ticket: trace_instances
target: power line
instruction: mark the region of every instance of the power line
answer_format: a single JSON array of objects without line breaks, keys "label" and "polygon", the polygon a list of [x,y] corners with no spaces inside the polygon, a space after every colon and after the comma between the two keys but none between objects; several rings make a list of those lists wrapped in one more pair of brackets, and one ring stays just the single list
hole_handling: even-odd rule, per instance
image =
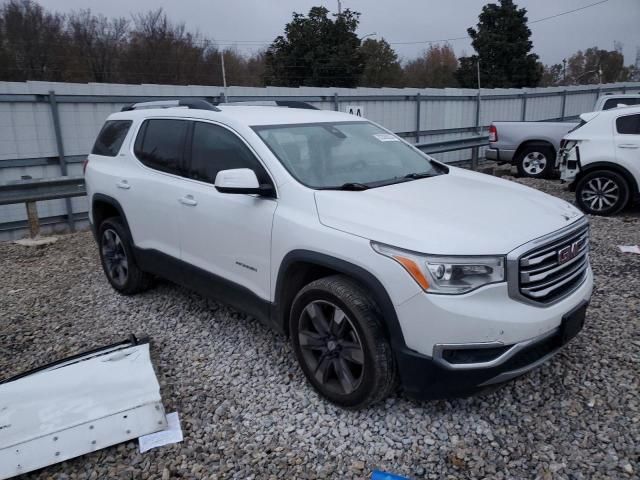
[{"label": "power line", "polygon": [[[600,0],[600,1],[581,7],[538,19],[526,22],[529,24],[537,23],[555,18],[590,8],[607,2],[610,0]],[[388,42],[389,44],[400,45],[422,44],[427,43],[437,43],[455,41],[461,40],[465,40],[471,38],[467,35],[464,36],[451,38],[431,40],[416,41],[402,42]]]}]

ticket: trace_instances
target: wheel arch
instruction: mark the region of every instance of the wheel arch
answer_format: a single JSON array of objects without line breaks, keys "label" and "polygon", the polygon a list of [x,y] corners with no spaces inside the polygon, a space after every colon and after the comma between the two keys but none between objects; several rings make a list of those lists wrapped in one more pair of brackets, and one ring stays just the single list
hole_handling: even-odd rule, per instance
[{"label": "wheel arch", "polygon": [[397,346],[404,349],[405,345],[404,339],[394,306],[385,288],[375,276],[365,269],[349,262],[335,257],[307,250],[295,250],[288,253],[283,259],[278,272],[275,290],[274,319],[282,331],[288,335],[288,316],[293,299],[299,290],[305,285],[316,279],[335,274],[340,274],[350,277],[364,287],[373,297],[381,311],[383,319],[383,327],[395,350]]},{"label": "wheel arch", "polygon": [[581,179],[587,174],[597,170],[613,171],[621,175],[626,180],[630,190],[630,197],[632,198],[640,195],[640,189],[638,183],[632,173],[628,171],[625,167],[615,163],[603,161],[590,163],[585,166],[580,165],[580,171],[572,183],[571,190],[575,191],[576,186]]},{"label": "wheel arch", "polygon": [[514,154],[514,159],[519,159],[519,157],[522,153],[527,147],[533,147],[537,146],[541,147],[550,148],[553,152],[554,157],[555,158],[551,159],[555,161],[556,150],[553,144],[547,140],[541,139],[529,139],[531,140],[526,140],[519,145]]},{"label": "wheel arch", "polygon": [[130,230],[126,216],[122,207],[118,201],[112,197],[99,193],[97,193],[92,196],[91,202],[92,230],[96,236],[100,225],[104,220],[113,216],[119,216],[122,220],[126,228],[130,231]]}]

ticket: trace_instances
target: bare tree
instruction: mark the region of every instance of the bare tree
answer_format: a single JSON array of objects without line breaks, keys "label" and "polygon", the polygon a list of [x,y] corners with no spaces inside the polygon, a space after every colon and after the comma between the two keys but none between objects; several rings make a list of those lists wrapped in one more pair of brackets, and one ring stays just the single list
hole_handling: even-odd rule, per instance
[{"label": "bare tree", "polygon": [[[129,22],[124,17],[109,19],[102,15],[94,15],[89,9],[70,14],[68,21],[68,33],[72,43],[79,72],[85,69],[86,80],[98,82],[114,82],[118,80],[118,61],[127,43],[129,30]],[[80,77],[79,73],[76,77]]]},{"label": "bare tree", "polygon": [[64,16],[56,13],[49,13],[36,3],[30,0],[11,0],[3,6],[0,12],[2,19],[2,34],[6,63],[3,70],[4,80],[67,80],[67,55],[69,44],[69,39],[64,30]]},{"label": "bare tree", "polygon": [[450,44],[446,44],[440,45],[436,44],[430,46],[421,56],[416,59],[410,61],[404,66],[405,82],[406,86],[419,88],[428,87],[453,87],[457,86],[457,82],[455,78],[455,73],[458,67],[458,61],[453,49]]}]

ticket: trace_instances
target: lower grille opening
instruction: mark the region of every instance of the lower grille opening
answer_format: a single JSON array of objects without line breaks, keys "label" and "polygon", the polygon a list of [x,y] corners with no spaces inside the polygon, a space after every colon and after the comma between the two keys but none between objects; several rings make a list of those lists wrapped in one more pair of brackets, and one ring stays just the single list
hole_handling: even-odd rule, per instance
[{"label": "lower grille opening", "polygon": [[509,370],[516,370],[527,366],[537,361],[543,357],[551,353],[562,346],[562,341],[560,333],[557,333],[552,336],[528,347],[520,351],[505,363],[505,367]]},{"label": "lower grille opening", "polygon": [[450,364],[468,364],[488,362],[497,358],[512,347],[508,345],[499,347],[483,348],[455,349],[447,349],[442,352],[442,358]]}]

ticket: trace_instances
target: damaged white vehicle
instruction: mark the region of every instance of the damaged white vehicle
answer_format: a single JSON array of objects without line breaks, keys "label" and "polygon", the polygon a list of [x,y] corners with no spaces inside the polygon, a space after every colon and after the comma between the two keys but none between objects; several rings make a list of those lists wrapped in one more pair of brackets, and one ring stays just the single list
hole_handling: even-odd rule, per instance
[{"label": "damaged white vehicle", "polygon": [[558,160],[562,180],[569,183],[570,189],[576,192],[576,200],[579,207],[585,212],[596,215],[612,215],[617,213],[630,203],[640,198],[640,106],[614,108],[606,111],[581,114],[581,123],[563,138]]},{"label": "damaged white vehicle", "polygon": [[132,336],[129,340],[77,355],[0,382],[0,479],[6,479],[154,432],[165,429],[167,425],[157,380],[151,363],[148,340],[139,340]]}]

